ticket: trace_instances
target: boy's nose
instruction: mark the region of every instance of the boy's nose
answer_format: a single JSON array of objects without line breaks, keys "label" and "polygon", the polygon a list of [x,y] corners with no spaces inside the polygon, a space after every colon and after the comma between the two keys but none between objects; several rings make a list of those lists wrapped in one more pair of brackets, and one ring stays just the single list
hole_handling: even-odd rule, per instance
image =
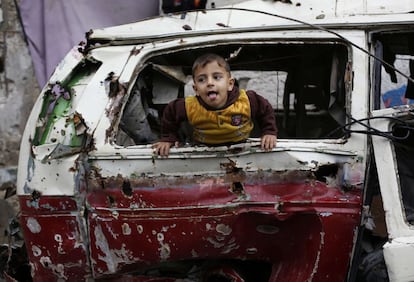
[{"label": "boy's nose", "polygon": [[208,77],[207,83],[209,84],[207,85],[211,85],[214,84],[214,80],[213,77]]}]

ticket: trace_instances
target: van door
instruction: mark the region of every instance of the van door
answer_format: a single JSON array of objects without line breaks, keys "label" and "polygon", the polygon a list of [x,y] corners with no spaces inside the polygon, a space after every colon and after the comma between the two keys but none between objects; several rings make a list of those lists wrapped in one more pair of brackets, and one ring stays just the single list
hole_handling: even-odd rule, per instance
[{"label": "van door", "polygon": [[414,185],[414,118],[412,114],[414,109],[413,105],[396,108],[374,111],[371,123],[372,128],[380,132],[382,136],[376,134],[372,137],[374,152],[385,215],[385,219],[388,233],[388,241],[383,247],[384,257],[389,277],[391,281],[414,281],[414,270],[411,263],[414,259]]}]

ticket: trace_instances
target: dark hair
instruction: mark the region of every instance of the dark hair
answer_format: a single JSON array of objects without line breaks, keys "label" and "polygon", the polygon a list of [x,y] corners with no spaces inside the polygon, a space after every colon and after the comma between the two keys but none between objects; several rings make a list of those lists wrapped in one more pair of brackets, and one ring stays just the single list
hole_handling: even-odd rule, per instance
[{"label": "dark hair", "polygon": [[230,67],[227,61],[222,57],[216,54],[212,53],[208,53],[198,57],[194,62],[192,68],[192,74],[194,78],[194,76],[195,70],[199,67],[203,67],[212,62],[217,62],[219,66],[223,67],[229,74],[230,72]]}]

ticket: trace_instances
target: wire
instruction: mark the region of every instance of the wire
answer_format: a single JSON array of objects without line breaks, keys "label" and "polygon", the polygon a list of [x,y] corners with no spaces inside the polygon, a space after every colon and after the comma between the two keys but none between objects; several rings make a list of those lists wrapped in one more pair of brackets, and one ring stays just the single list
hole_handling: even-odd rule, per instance
[{"label": "wire", "polygon": [[[337,128],[328,134],[327,133],[327,137],[331,136],[335,134],[339,131],[341,131],[346,135],[353,133],[357,133],[362,134],[379,136],[384,137],[393,141],[402,141],[407,140],[412,132],[414,133],[414,126],[410,126],[407,122],[401,119],[393,117],[388,117],[384,116],[363,118],[361,119],[356,119],[349,115],[346,116],[352,121],[342,126]],[[406,130],[406,134],[402,136],[395,136],[395,130],[387,131],[381,131],[363,122],[366,121],[375,120],[373,119],[387,119],[393,121],[398,129],[402,129]],[[368,130],[353,130],[349,128],[354,124],[358,124],[366,128]]]},{"label": "wire", "polygon": [[[397,69],[391,64],[390,64],[361,47],[347,39],[341,35],[336,32],[320,26],[318,25],[313,24],[297,19],[286,16],[281,15],[263,11],[260,11],[243,8],[232,7],[230,9],[243,11],[254,12],[263,14],[275,17],[280,18],[299,23],[311,27],[315,29],[321,30],[325,32],[330,33],[334,35],[353,46],[364,53],[380,62],[384,65],[391,68],[398,73],[409,80],[410,82],[414,83],[414,79]],[[226,10],[230,8],[228,8],[216,8],[213,10]]]}]

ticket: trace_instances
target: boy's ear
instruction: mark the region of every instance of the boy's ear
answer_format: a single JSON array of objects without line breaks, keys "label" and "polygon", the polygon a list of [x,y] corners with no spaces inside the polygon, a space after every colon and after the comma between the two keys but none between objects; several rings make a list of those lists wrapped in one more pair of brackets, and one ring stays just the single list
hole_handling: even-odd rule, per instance
[{"label": "boy's ear", "polygon": [[229,77],[228,90],[228,91],[232,91],[235,84],[235,80],[232,76],[230,79]]},{"label": "boy's ear", "polygon": [[198,96],[197,89],[196,85],[194,83],[192,86],[194,91],[196,95],[197,96]]}]

